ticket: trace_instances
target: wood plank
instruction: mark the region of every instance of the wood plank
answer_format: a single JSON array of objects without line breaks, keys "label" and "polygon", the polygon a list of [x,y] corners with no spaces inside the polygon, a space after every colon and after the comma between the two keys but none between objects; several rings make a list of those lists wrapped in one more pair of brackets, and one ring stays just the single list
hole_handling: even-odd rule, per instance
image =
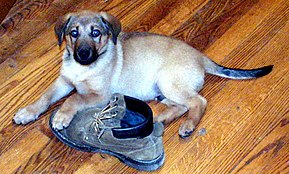
[{"label": "wood plank", "polygon": [[[16,170],[21,165],[27,161],[33,154],[41,148],[46,145],[49,140],[46,136],[39,131],[34,129],[26,134],[25,136],[21,137],[22,139],[21,141],[10,148],[10,150],[0,155],[0,161],[1,173],[11,173]],[[37,141],[37,143],[34,142]]]},{"label": "wood plank", "polygon": [[[253,173],[259,172],[266,173],[289,173],[288,164],[288,154],[287,154],[289,147],[289,143],[288,132],[289,130],[288,125],[281,124],[284,123],[281,121],[279,124],[271,125],[275,127],[272,132],[265,137],[251,152],[251,153],[246,156],[239,164],[239,165],[234,168],[233,173],[242,173],[246,172]],[[288,119],[288,117],[284,119],[283,120]],[[288,115],[288,111],[286,114]]]},{"label": "wood plank", "polygon": [[[171,29],[168,25],[172,26],[176,27],[178,26],[187,20],[189,16],[188,14],[192,14],[202,3],[205,3],[205,0],[201,0],[195,1],[193,3],[190,1],[184,1],[180,2],[176,0],[167,0],[163,1],[156,1],[153,6],[149,8],[147,12],[140,16],[141,21],[137,23],[135,22],[126,26],[123,31],[133,31],[148,32],[146,31],[154,32],[152,28],[156,29],[156,26],[164,28]],[[175,15],[171,14],[173,13],[177,14],[181,9],[183,13],[178,13],[181,15]],[[164,34],[168,35],[168,34],[164,32],[160,32],[160,34]],[[184,13],[185,8],[186,9],[186,13]],[[168,26],[161,26],[163,25],[167,25]]]},{"label": "wood plank", "polygon": [[256,4],[233,25],[214,43],[211,45],[205,50],[204,51],[209,57],[213,58],[215,62],[220,62],[230,53],[246,40],[247,37],[259,27],[257,26],[261,24],[268,15],[269,14],[282,3],[282,0],[261,0]]},{"label": "wood plank", "polygon": [[[268,14],[264,20],[264,22],[260,23],[258,27],[247,37],[247,39],[242,42],[242,46],[239,46],[238,49],[233,50],[226,58],[224,62],[225,65],[229,63],[235,67],[242,66],[242,62],[237,60],[243,59],[241,60],[245,62],[245,61],[253,56],[265,46],[279,31],[281,29],[286,25],[289,19],[289,2],[285,0],[286,1],[279,2],[277,8],[276,6],[272,12],[273,13]],[[252,42],[252,40],[256,41],[258,42]]]},{"label": "wood plank", "polygon": [[[93,173],[111,173],[107,171],[109,170],[108,169],[115,165],[115,164],[120,163],[119,160],[111,156],[103,154],[104,155],[99,154],[95,154],[78,169],[75,173],[76,174],[83,174],[92,173],[93,170]],[[116,168],[117,172],[119,172],[118,168],[117,170]],[[124,164],[120,164],[123,165],[124,167]]]},{"label": "wood plank", "polygon": [[[210,159],[211,163],[206,162],[196,168],[196,170],[203,173],[209,172],[223,173],[227,173],[233,170],[235,165],[238,165],[239,160],[242,160],[246,153],[252,149],[270,132],[275,128],[274,124],[278,124],[288,110],[279,105],[281,100],[284,99],[279,97],[278,93],[283,92],[285,88],[277,90],[278,89],[273,89],[267,93],[261,93],[259,98],[255,99],[255,101],[253,97],[248,97],[248,99],[238,99],[246,104],[244,105],[238,103],[232,106],[226,103],[228,108],[241,108],[242,114],[236,115],[231,115],[229,110],[225,111],[222,111],[222,115],[226,114],[233,119],[229,119],[225,116],[226,121],[220,121],[222,125],[229,124],[228,128],[227,130],[224,126],[223,129],[218,131],[219,137],[214,137],[214,139],[220,142],[213,147],[214,150],[209,154],[208,153],[207,159]],[[253,88],[252,91],[257,90],[262,84],[259,86],[255,84],[248,86]],[[261,97],[265,99],[263,105],[259,105],[258,101]],[[248,93],[248,90],[240,91],[240,89],[236,88],[241,94]],[[218,130],[218,125],[215,124],[215,128],[214,129]],[[227,149],[226,153],[222,153],[223,149]],[[272,106],[272,108],[275,108],[274,111],[268,106]],[[210,168],[207,168],[208,165],[214,166]],[[267,96],[265,95],[269,93],[272,95]],[[284,82],[284,79],[279,79],[279,80]],[[280,163],[284,163],[284,161],[280,161]],[[256,88],[251,87],[256,85]],[[287,131],[284,128],[283,131]],[[220,113],[220,110],[217,111]],[[278,114],[275,112],[278,111]],[[222,157],[226,156],[226,158]]]},{"label": "wood plank", "polygon": [[230,1],[224,0],[219,1],[209,1],[203,8],[199,10],[199,13],[194,14],[190,19],[176,30],[172,35],[177,38],[185,41],[198,50],[203,51],[208,47],[230,28],[235,22],[240,19],[243,14],[247,13],[250,8],[259,1],[243,0],[245,1],[234,0]]},{"label": "wood plank", "polygon": [[4,0],[0,0],[0,10],[1,8],[0,15],[0,24],[2,21],[6,16],[10,10],[13,6],[16,0],[9,0],[11,1]]},{"label": "wood plank", "polygon": [[71,173],[77,170],[84,160],[88,159],[90,158],[92,154],[88,153],[83,153],[83,152],[72,149],[62,143],[54,137],[46,146],[42,148],[37,151],[35,151],[34,155],[25,163],[19,167],[16,173]]},{"label": "wood plank", "polygon": [[187,0],[185,0],[180,3],[178,3],[174,4],[174,6],[171,10],[169,14],[164,17],[160,22],[153,26],[150,30],[150,32],[155,33],[157,33],[169,36],[180,27],[180,25],[190,19],[191,15],[195,14],[196,12],[208,3],[208,1],[206,0],[196,0],[192,2],[193,1]]}]

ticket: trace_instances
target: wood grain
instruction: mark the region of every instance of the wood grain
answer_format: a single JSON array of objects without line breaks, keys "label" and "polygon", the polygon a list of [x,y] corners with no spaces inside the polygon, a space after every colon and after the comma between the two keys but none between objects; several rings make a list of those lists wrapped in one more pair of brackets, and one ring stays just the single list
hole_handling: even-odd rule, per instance
[{"label": "wood grain", "polygon": [[[97,0],[68,0],[64,1],[42,0],[17,0],[11,9],[1,12],[0,16],[6,16],[0,26],[0,127],[0,163],[1,173],[144,173],[128,167],[115,158],[110,156],[77,151],[64,145],[52,134],[48,126],[49,117],[52,111],[63,103],[65,99],[54,105],[35,122],[24,126],[18,126],[12,123],[13,116],[17,110],[38,99],[58,76],[60,67],[63,48],[58,48],[53,29],[54,24],[58,17],[73,11],[84,10],[106,11],[120,18],[124,31],[148,31],[168,35],[182,40],[202,51],[217,62],[230,67],[239,68],[253,68],[273,64],[275,69],[268,76],[255,80],[237,81],[229,80],[209,75],[206,79],[206,84],[200,93],[208,99],[208,107],[202,121],[193,135],[186,139],[180,139],[177,133],[183,117],[166,126],[163,137],[166,159],[164,166],[154,173],[268,173],[289,173],[289,135],[289,95],[288,91],[289,81],[289,0],[222,0],[218,1],[202,0]],[[154,101],[149,103],[155,115],[159,114],[166,106]],[[205,135],[198,132],[202,129],[206,129]],[[12,5],[12,1],[2,1]]]},{"label": "wood grain", "polygon": [[[27,133],[26,136],[23,136],[23,139],[12,147],[6,152],[2,154],[1,154],[0,158],[2,159],[0,163],[0,166],[2,166],[1,173],[8,173],[16,171],[14,170],[19,170],[19,166],[22,166],[22,164],[29,160],[30,156],[34,155],[35,151],[38,151],[49,142],[49,138],[48,138],[43,134],[35,129]],[[37,141],[37,143],[30,144],[34,141]],[[14,160],[17,159],[16,161]]]},{"label": "wood grain", "polygon": [[15,0],[8,1],[6,0],[0,0],[0,9],[1,7],[0,16],[0,22],[4,19],[10,10],[13,5],[14,5],[15,1]]}]

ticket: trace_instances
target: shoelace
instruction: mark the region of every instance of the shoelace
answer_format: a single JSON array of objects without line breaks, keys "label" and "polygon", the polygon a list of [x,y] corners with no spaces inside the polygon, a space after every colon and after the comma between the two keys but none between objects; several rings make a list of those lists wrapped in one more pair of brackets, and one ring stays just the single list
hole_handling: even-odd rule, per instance
[{"label": "shoelace", "polygon": [[94,114],[94,121],[91,123],[90,127],[90,131],[93,130],[98,134],[98,139],[100,139],[100,138],[104,132],[104,129],[107,127],[102,127],[101,129],[100,125],[106,125],[103,122],[103,120],[108,119],[110,119],[116,116],[117,116],[118,113],[117,112],[111,113],[111,111],[115,109],[119,105],[112,103],[111,103],[108,105],[99,112]]}]

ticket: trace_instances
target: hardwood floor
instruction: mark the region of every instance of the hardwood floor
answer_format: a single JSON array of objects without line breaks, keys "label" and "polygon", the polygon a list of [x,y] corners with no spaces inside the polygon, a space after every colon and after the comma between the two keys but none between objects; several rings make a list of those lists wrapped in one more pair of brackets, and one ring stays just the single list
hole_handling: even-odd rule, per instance
[{"label": "hardwood floor", "polygon": [[[36,122],[23,126],[19,126],[12,123],[12,119],[16,111],[39,98],[59,74],[63,48],[59,49],[53,30],[54,24],[58,17],[68,12],[87,9],[98,11],[106,11],[118,17],[122,23],[124,31],[146,31],[164,34],[183,40],[206,54],[217,62],[230,67],[239,68],[253,68],[273,64],[275,68],[269,75],[255,80],[239,81],[230,80],[207,75],[206,84],[200,93],[208,99],[208,106],[205,114],[195,133],[187,139],[180,139],[177,133],[178,128],[184,117],[167,126],[163,137],[166,159],[164,166],[154,173],[201,173],[205,174],[222,173],[289,173],[289,77],[289,0],[221,0],[217,1],[201,0],[70,0],[63,1],[43,0],[17,0],[1,24],[0,29],[0,132],[0,173],[144,173],[128,167],[112,156],[82,152],[69,148],[55,138],[48,127],[48,120],[51,113],[63,100],[54,105]],[[156,116],[165,107],[157,102],[150,102]],[[205,135],[199,132],[206,129]],[[8,12],[1,11],[1,15]]]}]

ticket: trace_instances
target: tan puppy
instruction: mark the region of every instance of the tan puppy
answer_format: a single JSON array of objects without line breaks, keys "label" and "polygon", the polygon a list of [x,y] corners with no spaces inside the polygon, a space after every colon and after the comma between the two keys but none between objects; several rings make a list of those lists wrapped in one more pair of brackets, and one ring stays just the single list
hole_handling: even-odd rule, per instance
[{"label": "tan puppy", "polygon": [[140,99],[145,101],[152,100],[160,96],[165,99],[161,101],[169,107],[160,115],[155,117],[155,121],[164,122],[168,123],[188,111],[188,116],[179,129],[179,136],[186,137],[191,134],[200,120],[205,110],[207,103],[206,99],[197,93],[203,88],[205,72],[224,77],[236,79],[249,79],[263,76],[267,74],[272,70],[272,66],[251,70],[241,70],[226,68],[217,64],[198,51],[181,41],[165,36],[147,33],[127,33],[121,32],[121,24],[116,18],[104,12],[98,13],[89,12],[85,11],[80,13],[72,13],[67,15],[59,20],[56,25],[55,30],[60,46],[65,38],[66,44],[66,49],[63,56],[63,63],[60,75],[56,81],[42,97],[34,103],[18,111],[14,118],[15,123],[20,124],[25,124],[38,118],[41,113],[45,112],[50,105],[70,93],[75,88],[77,92],[68,98],[58,112],[57,112],[53,121],[53,127],[57,129],[62,129],[68,126],[77,111],[96,106],[102,106],[106,104],[112,93],[120,93]]}]

